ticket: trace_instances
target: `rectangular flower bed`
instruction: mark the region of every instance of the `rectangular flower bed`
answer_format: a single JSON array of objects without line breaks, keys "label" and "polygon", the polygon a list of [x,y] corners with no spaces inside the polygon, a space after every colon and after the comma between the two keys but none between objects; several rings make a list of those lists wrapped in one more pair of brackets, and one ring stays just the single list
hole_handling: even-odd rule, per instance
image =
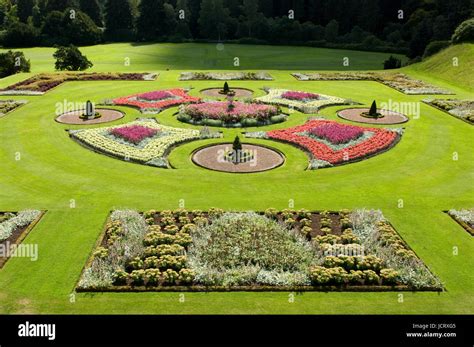
[{"label": "rectangular flower bed", "polygon": [[460,225],[469,233],[473,236],[474,236],[474,208],[470,208],[472,209],[464,209],[460,210],[452,209],[448,211],[447,210],[448,215],[452,218]]},{"label": "rectangular flower bed", "polygon": [[4,212],[0,213],[0,270],[12,256],[16,256],[18,255],[14,252],[18,250],[19,246],[29,233],[42,217],[44,213],[38,210],[26,210],[18,212]]},{"label": "rectangular flower bed", "polygon": [[255,99],[260,102],[271,104],[284,106],[295,109],[304,113],[317,113],[321,108],[329,106],[354,104],[354,102],[342,98],[326,95],[301,92],[282,89],[271,88],[266,90],[267,91],[267,95]]},{"label": "rectangular flower bed", "polygon": [[312,212],[305,210],[278,210],[270,208],[263,212],[226,212],[220,209],[213,208],[205,212],[199,210],[149,211],[142,213],[130,210],[113,211],[98,242],[79,279],[76,291],[222,291],[333,290],[364,291],[393,290],[426,290],[439,291],[443,289],[442,284],[416,255],[379,211],[369,210]]},{"label": "rectangular flower bed", "polygon": [[21,106],[27,103],[27,101],[21,100],[0,100],[0,117],[1,117]]},{"label": "rectangular flower bed", "polygon": [[395,145],[401,137],[402,129],[369,128],[343,124],[332,121],[317,119],[313,119],[302,125],[291,128],[271,131],[263,133],[247,133],[245,137],[254,137],[263,138],[280,141],[292,144],[301,148],[309,154],[310,160],[310,169],[315,169],[344,164],[365,159],[389,149]]},{"label": "rectangular flower bed", "polygon": [[376,81],[393,88],[405,94],[413,95],[436,94],[453,94],[452,92],[432,85],[420,80],[415,80],[404,74],[400,73],[392,73],[360,72],[349,72],[333,73],[330,72],[326,73],[293,73],[292,76],[301,81]]},{"label": "rectangular flower bed", "polygon": [[117,126],[96,128],[92,129],[74,130],[69,131],[70,137],[77,141],[81,144],[97,152],[109,155],[122,160],[130,161],[152,166],[167,168],[169,167],[167,156],[171,150],[175,146],[181,143],[206,138],[213,138],[221,134],[190,129],[184,129],[171,127],[158,124],[155,119],[143,119]]},{"label": "rectangular flower bed", "polygon": [[470,124],[474,124],[474,100],[445,99],[424,99],[423,102],[427,103],[427,104],[439,109],[455,117],[465,121]]},{"label": "rectangular flower bed", "polygon": [[200,80],[218,80],[222,81],[237,80],[261,80],[270,81],[274,79],[269,73],[265,72],[183,72],[180,75],[179,81]]},{"label": "rectangular flower bed", "polygon": [[151,73],[81,73],[64,72],[60,73],[45,73],[39,74],[27,79],[9,86],[3,89],[0,89],[0,95],[41,95],[67,81],[105,81],[109,80],[138,81],[151,81],[156,79],[157,74]]}]

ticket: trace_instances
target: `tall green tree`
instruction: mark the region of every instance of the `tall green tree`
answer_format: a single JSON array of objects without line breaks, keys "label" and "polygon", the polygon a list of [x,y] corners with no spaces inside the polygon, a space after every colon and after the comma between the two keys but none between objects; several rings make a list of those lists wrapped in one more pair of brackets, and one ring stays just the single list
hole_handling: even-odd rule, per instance
[{"label": "tall green tree", "polygon": [[165,2],[163,6],[164,12],[164,17],[163,34],[166,35],[174,35],[176,32],[177,23],[175,10],[172,4],[168,3]]},{"label": "tall green tree", "polygon": [[126,39],[126,35],[129,35],[131,30],[133,27],[133,19],[132,10],[129,0],[108,0],[106,4],[105,10],[105,14],[106,36],[110,39],[118,40],[122,39]]},{"label": "tall green tree", "polygon": [[32,16],[33,12],[32,13],[33,8],[35,5],[35,1],[33,0],[17,0],[17,14],[18,18],[21,22],[26,23],[28,18],[28,17]]},{"label": "tall green tree", "polygon": [[339,24],[336,20],[332,19],[327,25],[325,29],[325,39],[329,42],[333,42],[337,39],[339,31]]},{"label": "tall green tree", "polygon": [[87,57],[82,54],[77,47],[71,45],[68,47],[59,47],[53,55],[56,60],[55,65],[56,70],[78,71],[82,71],[87,69],[93,66],[93,63],[88,60]]},{"label": "tall green tree", "polygon": [[36,2],[32,10],[32,22],[34,26],[38,28],[41,26],[43,18],[40,6],[38,2]]},{"label": "tall green tree", "polygon": [[165,31],[165,15],[164,4],[163,0],[141,0],[139,7],[139,11],[140,15],[137,21],[137,33],[138,39],[143,40],[151,40],[163,35]]},{"label": "tall green tree", "polygon": [[178,16],[176,31],[181,37],[186,38],[190,38],[191,36],[190,25],[190,21],[192,17],[191,11],[188,5],[188,0],[177,0],[176,9]]},{"label": "tall green tree", "polygon": [[258,15],[258,2],[254,0],[243,0],[242,12],[243,12],[245,24],[248,30],[248,36],[252,38],[252,31],[254,27],[259,23],[257,23]]},{"label": "tall green tree", "polygon": [[201,8],[198,21],[200,29],[201,36],[205,38],[218,39],[222,39],[226,37],[227,31],[227,25],[230,19],[229,11],[224,5],[223,0],[202,0],[201,4]]},{"label": "tall green tree", "polygon": [[97,26],[102,26],[103,24],[101,9],[99,4],[97,0],[80,0],[79,4],[81,11],[88,15],[94,22]]},{"label": "tall green tree", "polygon": [[8,0],[0,0],[0,28],[3,28],[4,20],[8,12],[10,4],[11,5]]},{"label": "tall green tree", "polygon": [[68,43],[80,45],[93,45],[98,43],[101,39],[101,32],[97,26],[94,22],[88,15],[81,11],[77,11],[72,19],[68,10],[66,10],[63,17],[63,21],[62,26],[64,30],[63,36],[66,38]]},{"label": "tall green tree", "polygon": [[68,8],[78,8],[78,4],[77,0],[48,0],[46,4],[46,13],[48,13],[52,11],[58,11],[62,12]]}]

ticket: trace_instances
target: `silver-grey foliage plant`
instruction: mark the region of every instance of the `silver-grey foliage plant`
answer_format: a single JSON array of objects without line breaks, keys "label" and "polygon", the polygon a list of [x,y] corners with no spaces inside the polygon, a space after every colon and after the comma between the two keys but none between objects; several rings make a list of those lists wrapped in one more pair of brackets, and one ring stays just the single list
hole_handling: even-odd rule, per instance
[{"label": "silver-grey foliage plant", "polygon": [[1,223],[0,224],[0,241],[3,241],[9,238],[11,235],[17,228],[26,226],[35,220],[42,212],[38,210],[25,210],[20,212],[15,216]]},{"label": "silver-grey foliage plant", "polygon": [[286,227],[278,222],[253,212],[245,213],[226,213],[220,217],[213,220],[211,224],[201,226],[192,231],[193,242],[188,251],[188,266],[196,272],[196,282],[206,285],[219,285],[223,286],[260,284],[269,285],[307,285],[311,283],[307,274],[309,266],[317,261],[318,256],[310,242],[297,232]]},{"label": "silver-grey foliage plant", "polygon": [[416,288],[429,287],[438,288],[442,288],[442,284],[438,278],[434,276],[421,260],[417,258],[406,258],[396,253],[395,249],[382,244],[379,238],[379,230],[377,224],[379,222],[385,222],[385,218],[380,210],[373,210],[359,209],[353,211],[350,217],[353,227],[354,234],[359,237],[362,243],[369,252],[384,260],[387,267],[392,268],[398,271],[401,282]]},{"label": "silver-grey foliage plant", "polygon": [[90,267],[86,268],[79,283],[79,287],[86,288],[103,288],[111,286],[113,282],[113,276],[116,270],[124,270],[126,264],[129,260],[142,254],[144,250],[143,241],[144,236],[148,231],[148,227],[143,216],[137,212],[132,210],[116,210],[111,214],[110,221],[120,221],[124,230],[123,235],[116,240],[113,244],[108,247],[108,254],[106,258],[95,257],[92,261]]}]

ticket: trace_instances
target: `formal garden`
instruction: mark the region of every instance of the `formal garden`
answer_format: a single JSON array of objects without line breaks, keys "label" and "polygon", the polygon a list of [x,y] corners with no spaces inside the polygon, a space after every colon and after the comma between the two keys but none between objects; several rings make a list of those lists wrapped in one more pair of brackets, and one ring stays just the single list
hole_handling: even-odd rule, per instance
[{"label": "formal garden", "polygon": [[[0,0],[0,74],[0,314],[473,314],[474,199],[474,104],[472,23],[462,14],[445,19],[434,1],[428,11],[421,11],[402,24],[385,17],[371,27],[369,19],[348,23],[345,15],[316,24],[310,18],[292,21],[276,9],[263,13],[246,0],[236,7],[220,1],[202,1],[203,9],[190,2],[136,2],[132,19],[125,10],[113,12],[130,1],[100,2],[99,17],[77,11],[77,22],[70,22],[66,11],[54,7],[55,1],[37,2],[33,13],[21,1]],[[192,20],[173,20],[179,6],[189,6]],[[300,5],[314,15],[307,1]],[[347,14],[358,9],[348,4]],[[387,21],[386,31],[376,29]],[[152,28],[158,17],[164,20]]]}]

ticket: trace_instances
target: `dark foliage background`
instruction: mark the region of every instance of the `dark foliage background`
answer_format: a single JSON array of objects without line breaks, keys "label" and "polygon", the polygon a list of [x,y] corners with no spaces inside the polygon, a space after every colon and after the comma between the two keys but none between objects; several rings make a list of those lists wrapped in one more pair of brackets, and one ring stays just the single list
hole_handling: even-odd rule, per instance
[{"label": "dark foliage background", "polygon": [[[233,41],[239,43],[301,45],[407,53],[410,58],[422,57],[429,43],[433,41],[445,42],[450,40],[457,26],[462,22],[474,16],[474,0],[0,0],[0,38],[5,46],[21,46],[65,44],[87,45],[107,41],[146,41],[161,42],[210,41]],[[443,45],[439,43],[431,47],[429,54]]]}]

